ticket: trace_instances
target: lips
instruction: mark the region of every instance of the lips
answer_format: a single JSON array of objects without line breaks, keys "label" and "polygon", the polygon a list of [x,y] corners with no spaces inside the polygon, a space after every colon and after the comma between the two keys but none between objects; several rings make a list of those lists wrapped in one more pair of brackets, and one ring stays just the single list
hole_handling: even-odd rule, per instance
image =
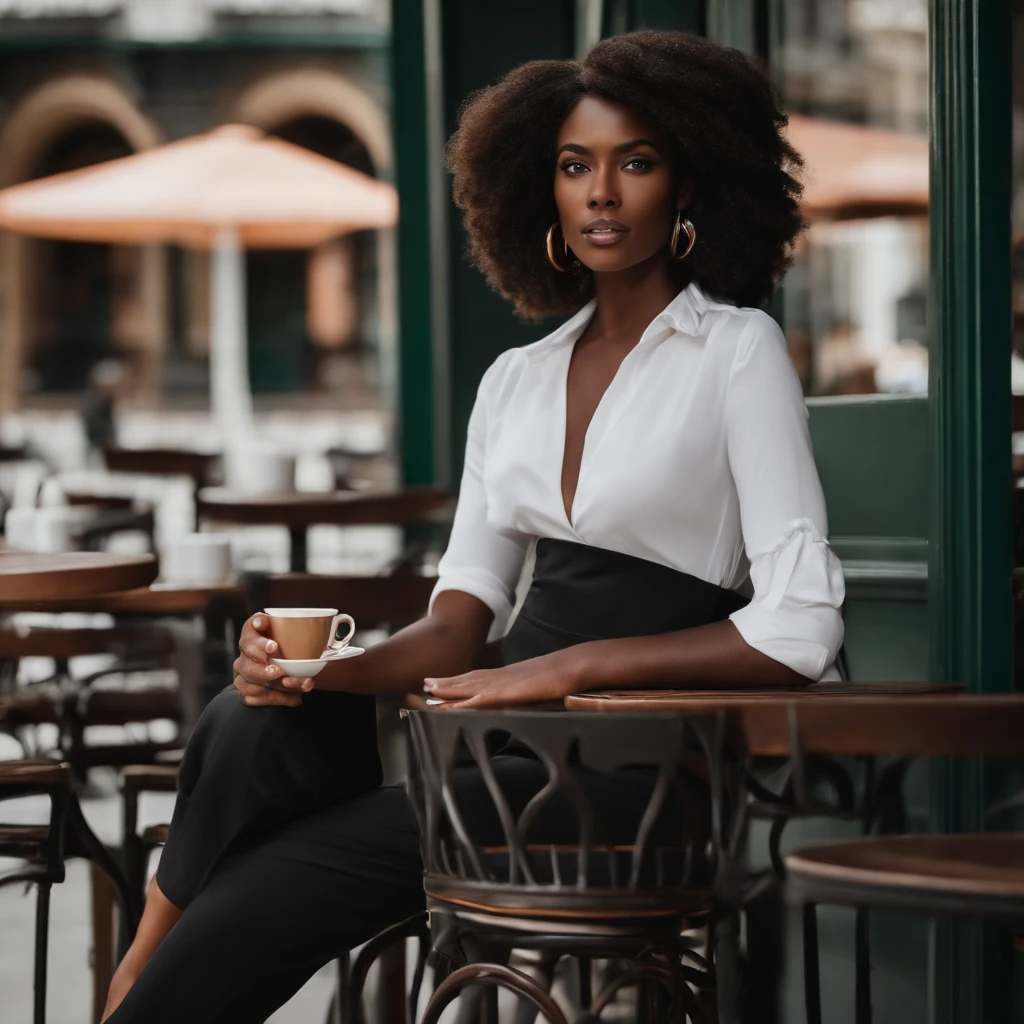
[{"label": "lips", "polygon": [[629,230],[626,226],[617,221],[608,219],[600,219],[591,222],[583,228],[582,233],[588,242],[597,245],[612,245],[622,240]]}]

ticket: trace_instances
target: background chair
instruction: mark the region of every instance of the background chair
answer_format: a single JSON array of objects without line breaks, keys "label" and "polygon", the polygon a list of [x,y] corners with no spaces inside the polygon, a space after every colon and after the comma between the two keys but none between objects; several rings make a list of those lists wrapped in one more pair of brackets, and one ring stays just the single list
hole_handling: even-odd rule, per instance
[{"label": "background chair", "polygon": [[[96,765],[120,765],[153,759],[157,751],[179,745],[180,741],[160,742],[150,740],[104,745],[86,743],[86,727],[93,725],[124,725],[163,719],[181,721],[178,689],[164,685],[153,685],[133,690],[100,688],[96,684],[113,676],[170,667],[175,651],[175,637],[157,626],[96,628],[84,627],[6,625],[0,628],[0,728],[14,736],[27,753],[40,753],[37,735],[39,725],[56,725],[58,733],[55,749],[69,763],[76,778],[84,781],[89,768]],[[52,658],[56,671],[45,679],[18,686],[18,665],[24,658]],[[115,657],[115,662],[85,676],[74,676],[70,669],[71,658],[108,653]]]},{"label": "background chair", "polygon": [[50,798],[50,819],[47,826],[0,824],[0,856],[19,859],[16,866],[0,875],[0,886],[23,883],[37,886],[34,969],[34,1024],[44,1024],[46,1011],[48,931],[50,893],[52,886],[65,880],[65,859],[74,856],[86,857],[108,878],[121,906],[122,921],[118,942],[121,949],[126,949],[137,925],[139,909],[115,860],[89,828],[71,788],[70,765],[55,760],[33,759],[0,763],[0,800],[43,794]]}]

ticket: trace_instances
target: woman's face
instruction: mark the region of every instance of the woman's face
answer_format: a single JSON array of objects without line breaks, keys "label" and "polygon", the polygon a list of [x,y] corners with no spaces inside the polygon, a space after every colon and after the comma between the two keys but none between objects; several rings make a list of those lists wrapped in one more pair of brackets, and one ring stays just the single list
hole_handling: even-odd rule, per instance
[{"label": "woman's face", "polygon": [[563,233],[571,250],[581,262],[595,272],[620,271],[654,258],[665,259],[677,212],[688,204],[688,190],[679,188],[663,137],[624,106],[596,97],[585,96],[564,121],[558,134],[554,194]]}]

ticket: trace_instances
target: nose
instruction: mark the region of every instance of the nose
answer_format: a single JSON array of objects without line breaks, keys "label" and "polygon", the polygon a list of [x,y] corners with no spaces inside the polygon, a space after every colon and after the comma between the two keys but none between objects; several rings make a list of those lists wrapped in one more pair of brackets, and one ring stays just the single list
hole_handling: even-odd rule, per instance
[{"label": "nose", "polygon": [[614,187],[609,172],[594,174],[592,180],[593,184],[591,193],[588,199],[588,208],[592,210],[604,208],[617,208],[620,204],[620,199]]}]

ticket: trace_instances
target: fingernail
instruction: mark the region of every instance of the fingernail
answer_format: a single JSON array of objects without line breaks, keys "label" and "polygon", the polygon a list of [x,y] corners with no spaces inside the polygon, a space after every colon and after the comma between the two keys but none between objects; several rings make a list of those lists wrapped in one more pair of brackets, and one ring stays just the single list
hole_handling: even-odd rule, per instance
[{"label": "fingernail", "polygon": [[253,627],[260,630],[263,626],[263,620],[259,617],[255,617],[253,620]]},{"label": "fingernail", "polygon": [[278,649],[278,645],[273,641],[271,640],[267,642],[266,650],[268,654],[274,654]]},{"label": "fingernail", "polygon": [[247,705],[253,705],[257,703],[257,698],[252,696],[244,698]]},{"label": "fingernail", "polygon": [[435,680],[431,679],[425,679],[423,684],[423,688],[428,691],[434,690],[436,686]]},{"label": "fingernail", "polygon": [[308,692],[312,690],[314,685],[312,678],[308,678],[303,681],[301,687],[303,691]]},{"label": "fingernail", "polygon": [[270,677],[272,677],[278,672],[278,668],[275,666],[268,666],[265,670],[265,674]]}]

